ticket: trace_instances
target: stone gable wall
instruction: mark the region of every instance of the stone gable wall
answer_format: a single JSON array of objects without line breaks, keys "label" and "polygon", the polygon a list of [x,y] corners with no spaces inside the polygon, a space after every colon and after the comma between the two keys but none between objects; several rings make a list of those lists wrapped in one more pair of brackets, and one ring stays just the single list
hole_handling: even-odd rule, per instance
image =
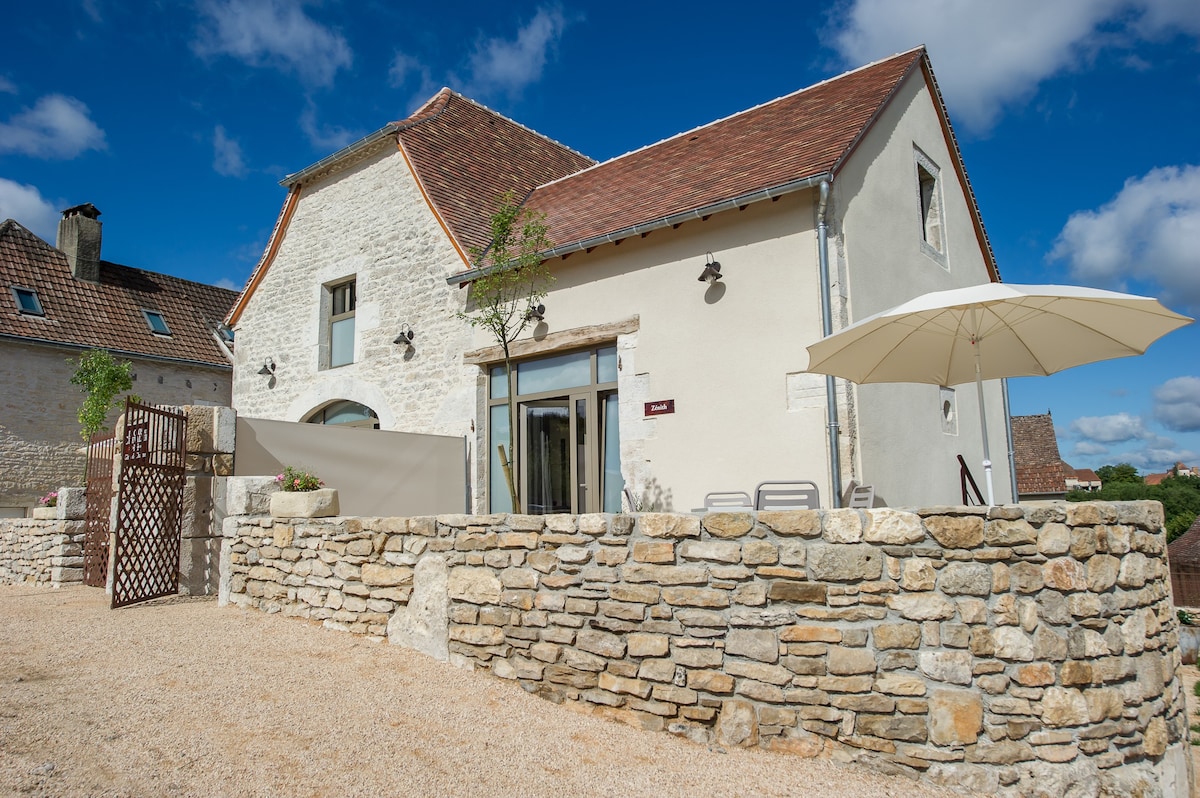
[{"label": "stone gable wall", "polygon": [[847,510],[745,513],[548,516],[496,515],[401,519],[339,518],[316,520],[242,516],[225,519],[221,600],[381,638],[505,678],[551,700],[579,702],[601,715],[704,742],[837,757],[997,794],[1189,795],[1190,775],[1176,623],[1168,590],[1162,512],[1157,502],[1020,507]]},{"label": "stone gable wall", "polygon": [[0,584],[29,584],[41,587],[60,587],[68,584],[83,583],[83,562],[84,520],[66,520],[0,519]]}]

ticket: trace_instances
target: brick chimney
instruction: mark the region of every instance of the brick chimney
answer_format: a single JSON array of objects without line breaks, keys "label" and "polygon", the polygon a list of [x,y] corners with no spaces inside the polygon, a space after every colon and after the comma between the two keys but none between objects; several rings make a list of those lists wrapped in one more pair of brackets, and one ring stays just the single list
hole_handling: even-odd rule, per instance
[{"label": "brick chimney", "polygon": [[59,224],[57,239],[57,248],[65,254],[71,267],[73,278],[98,283],[102,232],[102,223],[97,219],[101,212],[90,202],[63,210]]}]

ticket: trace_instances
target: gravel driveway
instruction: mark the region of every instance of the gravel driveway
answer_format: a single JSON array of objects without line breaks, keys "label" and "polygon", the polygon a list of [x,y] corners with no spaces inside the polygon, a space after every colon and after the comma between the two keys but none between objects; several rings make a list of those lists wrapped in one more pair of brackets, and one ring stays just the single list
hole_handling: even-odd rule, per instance
[{"label": "gravel driveway", "polygon": [[457,669],[407,650],[319,628],[306,622],[217,606],[213,600],[171,599],[111,612],[102,591],[82,587],[56,590],[0,585],[0,794],[94,796],[355,796],[461,795],[484,796],[838,796],[944,796],[965,794],[921,785],[903,777],[885,777],[851,766],[753,750],[719,750],[601,720],[527,695],[515,684]]}]

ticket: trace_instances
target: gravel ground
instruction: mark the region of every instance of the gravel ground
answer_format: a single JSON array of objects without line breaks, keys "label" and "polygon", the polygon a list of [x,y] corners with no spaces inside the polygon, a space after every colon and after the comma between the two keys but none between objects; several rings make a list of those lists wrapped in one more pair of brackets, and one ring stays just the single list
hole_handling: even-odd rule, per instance
[{"label": "gravel ground", "polygon": [[466,795],[497,796],[835,796],[839,798],[965,795],[845,765],[756,750],[719,750],[609,722],[527,695],[517,685],[448,666],[407,650],[327,630],[306,622],[216,605],[212,600],[170,599],[116,611],[108,610],[103,591],[83,587],[56,590],[0,585],[0,794],[44,796],[349,796]]}]

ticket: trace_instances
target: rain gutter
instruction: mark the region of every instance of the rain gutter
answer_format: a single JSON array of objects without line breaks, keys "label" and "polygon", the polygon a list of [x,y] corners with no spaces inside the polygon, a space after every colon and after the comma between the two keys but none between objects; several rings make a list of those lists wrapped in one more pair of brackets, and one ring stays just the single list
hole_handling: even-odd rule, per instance
[{"label": "rain gutter", "polygon": [[[730,199],[664,217],[548,250],[541,253],[541,257],[546,260],[593,248],[606,243],[616,244],[623,239],[661,229],[676,226],[684,222],[707,217],[711,215],[768,199],[773,199],[799,191],[811,189],[832,179],[828,172],[818,175],[793,181],[774,187],[759,190]],[[494,265],[483,268],[476,268],[447,277],[446,282],[450,285],[464,285],[484,275],[512,267],[508,265]]]},{"label": "rain gutter", "polygon": [[328,156],[298,172],[288,175],[279,182],[281,186],[290,187],[320,172],[330,165],[360,151],[364,150],[388,136],[396,133],[401,127],[393,123],[389,124]]},{"label": "rain gutter", "polygon": [[[832,335],[831,298],[831,288],[828,252],[828,204],[831,182],[830,176],[826,175],[819,178],[819,202],[817,211],[818,255],[821,292],[822,328],[824,338]],[[826,399],[827,403],[832,501],[834,509],[840,507],[842,494],[839,437],[839,427],[835,378],[831,375],[826,375]]]}]

